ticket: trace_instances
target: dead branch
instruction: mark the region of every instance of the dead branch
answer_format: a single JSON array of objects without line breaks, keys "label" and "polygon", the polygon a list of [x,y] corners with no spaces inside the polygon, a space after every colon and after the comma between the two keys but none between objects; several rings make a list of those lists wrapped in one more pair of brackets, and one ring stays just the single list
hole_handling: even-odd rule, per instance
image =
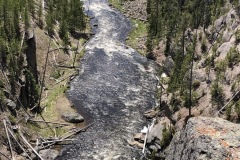
[{"label": "dead branch", "polygon": [[27,152],[17,139],[9,128],[7,126],[7,128],[9,132],[13,138],[17,143],[24,153],[26,153],[26,154],[29,159],[33,159],[27,154]]},{"label": "dead branch", "polygon": [[14,157],[12,147],[10,138],[8,132],[5,118],[3,121],[5,130],[8,140],[10,151],[12,160],[14,160]]},{"label": "dead branch", "polygon": [[0,154],[6,158],[6,159],[11,160],[11,159],[1,152],[0,153]]},{"label": "dead branch", "polygon": [[42,142],[42,144],[56,143],[67,141],[76,141],[78,139],[65,139],[61,140],[57,139],[55,140]]},{"label": "dead branch", "polygon": [[72,69],[76,68],[74,66],[70,66],[62,65],[56,65],[56,67],[65,68]]},{"label": "dead branch", "polygon": [[75,74],[72,74],[60,80],[53,85],[56,85],[60,83],[65,80],[74,75]]},{"label": "dead branch", "polygon": [[53,122],[41,120],[28,119],[28,121],[36,122],[45,123],[55,124],[60,125],[67,126],[72,124],[65,123]]},{"label": "dead branch", "polygon": [[80,133],[80,132],[85,130],[95,123],[96,122],[94,122],[90,124],[84,127],[85,128],[78,129],[74,132],[69,134],[69,135],[66,136],[61,138],[61,140],[64,139],[66,139],[76,134]]},{"label": "dead branch", "polygon": [[20,130],[19,128],[18,132],[20,136],[23,140],[31,149],[35,154],[37,156],[41,159],[39,160],[43,160],[43,159],[31,145],[32,144],[29,144],[25,137],[23,135],[21,131]]},{"label": "dead branch", "polygon": [[[90,124],[84,127],[85,128],[78,129],[72,133],[71,133],[68,135],[64,137],[63,135],[59,140],[61,142],[76,134],[77,134],[85,130],[95,123],[96,122],[94,122]],[[51,143],[46,146],[42,147],[41,149],[47,148],[51,146],[55,145],[60,142],[55,141]]]},{"label": "dead branch", "polygon": [[223,109],[235,98],[238,94],[239,92],[240,94],[240,90],[238,90],[226,104],[217,112],[217,115],[219,115],[220,111],[221,113]]}]

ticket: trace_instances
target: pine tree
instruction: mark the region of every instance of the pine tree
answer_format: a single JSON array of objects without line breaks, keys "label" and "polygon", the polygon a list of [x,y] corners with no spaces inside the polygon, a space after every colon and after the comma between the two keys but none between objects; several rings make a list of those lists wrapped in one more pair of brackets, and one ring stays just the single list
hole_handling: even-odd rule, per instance
[{"label": "pine tree", "polygon": [[28,5],[27,4],[25,7],[24,17],[25,31],[27,31],[30,27],[30,19],[29,12],[30,14],[29,9]]},{"label": "pine tree", "polygon": [[77,0],[71,0],[69,6],[70,4],[69,17],[69,28],[70,32],[73,32],[77,30],[81,30],[80,31],[85,29],[86,25],[85,24],[85,17],[83,11],[82,5],[83,5],[81,1]]},{"label": "pine tree", "polygon": [[40,0],[38,6],[38,13],[37,11],[38,15],[38,24],[41,29],[44,27],[43,16],[43,4],[42,0]]},{"label": "pine tree", "polygon": [[49,9],[46,16],[46,29],[48,32],[48,33],[50,36],[53,35],[54,31],[54,11],[53,0],[49,0],[48,3]]}]

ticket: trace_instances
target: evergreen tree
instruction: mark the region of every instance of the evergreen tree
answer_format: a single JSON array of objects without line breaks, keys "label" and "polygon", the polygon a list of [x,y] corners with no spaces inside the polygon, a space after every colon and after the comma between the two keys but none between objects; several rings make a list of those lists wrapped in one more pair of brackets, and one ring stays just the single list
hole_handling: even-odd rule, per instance
[{"label": "evergreen tree", "polygon": [[38,15],[38,24],[40,28],[43,28],[44,27],[43,16],[43,3],[42,5],[43,1],[41,0],[40,0],[38,6],[38,13],[37,11]]},{"label": "evergreen tree", "polygon": [[70,32],[73,32],[77,30],[81,30],[80,31],[85,29],[86,25],[85,24],[85,17],[83,11],[82,5],[83,5],[81,1],[77,0],[72,0],[73,1],[70,1],[69,19],[69,28]]}]

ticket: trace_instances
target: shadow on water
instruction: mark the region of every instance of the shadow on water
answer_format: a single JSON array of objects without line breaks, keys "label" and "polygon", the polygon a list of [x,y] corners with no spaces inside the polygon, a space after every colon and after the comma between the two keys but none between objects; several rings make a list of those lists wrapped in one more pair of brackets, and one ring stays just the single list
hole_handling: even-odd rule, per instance
[{"label": "shadow on water", "polygon": [[88,43],[85,48],[86,52],[80,63],[80,67],[79,76],[75,78],[71,84],[71,88],[68,92],[68,96],[76,108],[84,117],[87,123],[96,122],[87,131],[82,133],[77,136],[78,140],[62,149],[61,154],[57,159],[91,159],[127,159],[140,158],[141,152],[139,149],[128,146],[127,141],[131,139],[133,134],[139,132],[146,122],[142,115],[145,110],[156,106],[156,97],[155,99],[156,87],[158,82],[156,78],[156,66],[153,61],[150,61],[143,57],[134,50],[125,46],[125,40],[130,28],[130,22],[119,12],[110,8],[106,0],[91,0],[89,5],[89,1],[84,1],[85,7],[89,12],[93,18],[91,24],[97,24],[94,29],[95,35]]}]

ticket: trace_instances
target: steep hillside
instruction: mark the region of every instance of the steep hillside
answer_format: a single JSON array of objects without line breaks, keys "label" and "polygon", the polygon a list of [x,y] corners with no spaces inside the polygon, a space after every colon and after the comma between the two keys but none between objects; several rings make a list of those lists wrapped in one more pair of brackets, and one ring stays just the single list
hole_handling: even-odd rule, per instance
[{"label": "steep hillside", "polygon": [[[162,66],[159,79],[161,84],[158,91],[159,101],[159,106],[145,114],[147,118],[157,118],[156,125],[157,129],[153,129],[151,134],[156,136],[147,141],[147,153],[149,153],[150,157],[159,156],[163,158],[158,152],[162,152],[168,145],[172,136],[183,128],[190,117],[204,116],[205,117],[219,117],[239,124],[240,119],[239,109],[240,103],[240,39],[240,6],[238,0],[232,1],[225,0],[203,1],[178,1],[174,0],[168,1],[157,1],[153,0],[145,1],[128,1],[122,1],[122,7],[121,11],[129,18],[142,19],[147,15],[147,34],[145,55],[149,58],[154,60]],[[134,142],[138,147],[143,145],[144,140],[137,138],[138,142]],[[176,159],[172,154],[168,155],[168,159]],[[147,14],[145,12],[137,8],[146,8]],[[175,139],[174,144],[177,144],[179,139]],[[166,122],[166,116],[170,121]],[[227,124],[227,121],[222,122]]]},{"label": "steep hillside", "polygon": [[[87,20],[83,12],[82,3],[78,1],[71,1],[71,5],[68,0],[56,1],[31,0],[25,1],[4,0],[0,2],[1,21],[0,22],[0,60],[1,64],[0,69],[0,117],[1,121],[0,138],[0,159],[30,159],[43,156],[38,154],[40,150],[44,149],[44,145],[54,145],[45,141],[54,141],[65,133],[70,129],[76,128],[74,124],[66,123],[62,118],[63,114],[69,113],[69,115],[76,112],[72,107],[72,105],[66,97],[65,92],[68,87],[68,82],[75,76],[78,66],[77,62],[82,56],[84,52],[83,47],[90,34],[86,32]],[[55,15],[62,13],[60,17]]]}]

